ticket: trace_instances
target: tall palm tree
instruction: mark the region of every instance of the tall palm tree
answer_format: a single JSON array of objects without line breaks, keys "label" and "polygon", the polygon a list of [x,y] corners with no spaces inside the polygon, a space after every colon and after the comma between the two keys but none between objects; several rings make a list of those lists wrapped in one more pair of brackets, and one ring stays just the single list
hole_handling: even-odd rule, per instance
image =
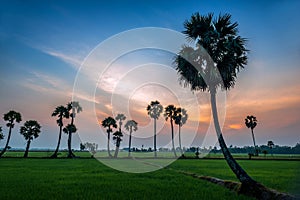
[{"label": "tall palm tree", "polygon": [[175,157],[177,157],[174,141],[174,132],[173,119],[174,121],[176,114],[177,116],[177,110],[175,106],[173,105],[168,105],[165,109],[164,114],[166,122],[169,118],[170,119],[171,129],[172,145],[173,152]]},{"label": "tall palm tree", "polygon": [[[67,130],[63,132],[67,132],[68,136],[68,158],[72,158],[75,157],[74,153],[72,151],[71,143],[72,139],[72,134],[76,132],[77,130],[76,126],[74,125],[74,121],[76,114],[76,113],[80,113],[82,110],[82,108],[79,103],[80,102],[74,101],[67,103],[67,108],[69,112],[69,116],[71,117],[71,123],[68,130]],[[75,131],[75,132],[72,131],[76,130]],[[75,126],[75,130],[74,128]]]},{"label": "tall palm tree", "polygon": [[68,124],[64,129],[63,127],[63,132],[67,134],[68,134],[69,138],[68,136],[68,156],[66,157],[71,158],[75,157],[75,156],[72,151],[71,144],[71,138],[70,136],[71,134],[76,132],[77,130],[76,126],[73,124]]},{"label": "tall palm tree", "polygon": [[257,120],[255,116],[251,115],[252,116],[247,116],[245,119],[245,126],[246,124],[247,128],[251,128],[252,137],[254,145],[255,153],[256,156],[258,156],[258,150],[256,145],[255,140],[253,129],[255,128],[257,124]]},{"label": "tall palm tree", "polygon": [[269,141],[268,140],[267,145],[270,149],[271,154],[273,157],[273,153],[272,149],[274,146],[274,142],[273,141]]},{"label": "tall palm tree", "polygon": [[117,131],[113,133],[113,140],[117,141],[116,142],[116,148],[114,156],[114,158],[117,158],[119,150],[120,144],[122,140],[123,135],[121,131]]},{"label": "tall palm tree", "polygon": [[122,132],[121,129],[123,122],[126,118],[127,117],[123,114],[117,114],[116,118],[115,116],[116,121],[120,122],[119,123],[119,132]]},{"label": "tall palm tree", "polygon": [[132,156],[131,155],[131,143],[132,133],[133,131],[137,131],[138,127],[137,128],[138,123],[134,120],[128,120],[125,125],[126,126],[124,126],[127,131],[129,131],[130,134],[129,139],[129,148],[128,157]]},{"label": "tall palm tree", "polygon": [[109,117],[105,118],[102,122],[102,126],[105,128],[107,128],[108,139],[107,140],[107,146],[108,156],[111,157],[112,157],[111,153],[110,152],[110,132],[111,134],[113,130],[111,129],[116,128],[117,128],[116,120],[115,119],[111,117]]},{"label": "tall palm tree", "polygon": [[58,117],[57,121],[56,121],[59,127],[59,136],[57,146],[55,151],[51,157],[52,158],[56,158],[58,153],[59,148],[61,140],[62,131],[63,123],[63,118],[69,118],[69,112],[67,108],[61,105],[62,106],[55,107],[57,108],[53,111],[52,116],[52,117],[57,116],[58,116]]},{"label": "tall palm tree", "polygon": [[4,135],[2,131],[2,127],[0,127],[0,140],[4,139]]},{"label": "tall palm tree", "polygon": [[7,113],[3,115],[5,116],[3,117],[4,121],[8,121],[7,126],[8,128],[9,126],[9,132],[6,144],[4,148],[3,149],[0,154],[0,159],[2,156],[6,151],[8,147],[11,135],[12,129],[13,127],[14,129],[15,122],[20,123],[22,120],[21,114],[12,110]]},{"label": "tall palm tree", "polygon": [[[231,14],[220,15],[215,19],[213,19],[213,14],[210,14],[202,16],[198,13],[196,13],[191,16],[190,20],[186,20],[184,24],[185,29],[183,32],[189,40],[195,42],[195,47],[187,46],[189,45],[183,46],[180,52],[175,58],[176,69],[181,77],[180,80],[184,87],[190,87],[192,91],[209,91],[214,124],[220,146],[226,160],[229,166],[236,176],[242,183],[241,192],[248,193],[252,195],[261,197],[263,188],[266,189],[262,185],[252,179],[242,168],[231,155],[224,140],[222,132],[219,123],[216,102],[216,97],[217,89],[221,88],[224,90],[228,90],[234,86],[237,75],[237,72],[247,64],[247,51],[245,47],[245,42],[246,40],[238,35],[238,23],[231,23]],[[204,52],[209,54],[202,53]]]},{"label": "tall palm tree", "polygon": [[187,111],[183,108],[177,108],[175,119],[175,124],[178,125],[178,131],[179,141],[179,145],[181,153],[181,156],[184,157],[184,154],[182,149],[181,140],[181,128],[186,122],[188,118],[188,116]]},{"label": "tall palm tree", "polygon": [[148,105],[146,109],[147,109],[148,114],[150,117],[150,118],[154,119],[154,156],[157,157],[156,139],[156,121],[159,117],[160,115],[163,111],[163,107],[160,103],[160,102],[156,100],[157,101],[152,101],[151,100],[150,105]]},{"label": "tall palm tree", "polygon": [[24,154],[24,158],[27,158],[28,156],[29,149],[31,142],[33,139],[38,137],[40,132],[41,132],[41,127],[39,123],[37,121],[33,120],[29,120],[24,123],[24,127],[23,125],[20,129],[20,134],[24,136],[25,140],[27,140],[27,142],[26,149]]}]

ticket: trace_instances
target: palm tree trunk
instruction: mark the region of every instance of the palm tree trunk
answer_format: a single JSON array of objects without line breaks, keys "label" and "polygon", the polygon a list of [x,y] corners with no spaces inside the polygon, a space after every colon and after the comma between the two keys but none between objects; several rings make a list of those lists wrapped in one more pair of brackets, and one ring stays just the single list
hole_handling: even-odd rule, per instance
[{"label": "palm tree trunk", "polygon": [[155,159],[157,157],[157,153],[156,140],[156,120],[154,117],[154,153]]},{"label": "palm tree trunk", "polygon": [[128,149],[129,153],[128,151],[128,157],[132,156],[131,155],[131,138],[132,132],[132,128],[130,128],[130,132],[129,143],[129,151]]},{"label": "palm tree trunk", "polygon": [[218,139],[220,146],[226,161],[229,166],[239,180],[239,181],[248,185],[248,184],[252,184],[256,182],[241,168],[241,167],[232,156],[227,147],[223,137],[222,134],[218,119],[218,116],[216,102],[216,93],[212,91],[211,92],[211,102],[213,118],[214,120],[214,124]]},{"label": "palm tree trunk", "polygon": [[[118,155],[118,152],[119,152],[119,146],[120,146],[120,142],[118,141],[116,142],[116,150],[115,150],[114,158],[117,158]],[[118,139],[117,139],[118,140]]]},{"label": "palm tree trunk", "polygon": [[171,127],[172,141],[172,146],[175,158],[176,156],[177,158],[176,151],[174,143],[174,132],[173,121],[171,117],[170,119]]},{"label": "palm tree trunk", "polygon": [[75,157],[75,156],[72,151],[71,144],[72,136],[72,132],[69,132],[68,137],[68,156],[66,157],[71,158]]},{"label": "palm tree trunk", "polygon": [[251,129],[252,137],[254,145],[255,153],[256,156],[258,156],[258,151],[255,141],[254,133],[252,127]]},{"label": "palm tree trunk", "polygon": [[62,126],[60,126],[59,135],[58,142],[55,152],[54,152],[52,156],[51,154],[51,158],[57,158],[57,155],[58,153],[61,140],[62,130]]},{"label": "palm tree trunk", "polygon": [[107,146],[108,156],[111,157],[112,157],[111,153],[110,152],[110,144],[109,146],[110,142],[110,130],[108,130],[107,133],[108,133]]},{"label": "palm tree trunk", "polygon": [[10,126],[9,131],[9,132],[6,144],[4,148],[1,152],[0,155],[0,159],[2,156],[6,151],[7,150],[11,135],[12,128]]},{"label": "palm tree trunk", "polygon": [[26,149],[24,154],[24,158],[27,158],[28,156],[29,149],[31,141],[30,138],[27,143]]},{"label": "palm tree trunk", "polygon": [[181,126],[179,123],[178,127],[179,131],[179,144],[181,155],[182,156],[183,156],[183,152],[181,144]]}]

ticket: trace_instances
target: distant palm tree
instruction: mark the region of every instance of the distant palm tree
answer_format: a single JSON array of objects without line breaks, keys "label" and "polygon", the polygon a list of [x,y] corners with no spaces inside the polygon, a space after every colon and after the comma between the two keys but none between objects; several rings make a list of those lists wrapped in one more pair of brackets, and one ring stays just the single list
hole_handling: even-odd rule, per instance
[{"label": "distant palm tree", "polygon": [[186,110],[182,108],[177,108],[175,119],[175,124],[179,125],[178,126],[179,140],[179,145],[181,153],[182,158],[184,155],[181,144],[181,128],[186,122],[188,118],[188,115]]},{"label": "distant palm tree", "polygon": [[8,147],[11,135],[12,128],[14,128],[15,122],[20,123],[22,120],[21,114],[12,110],[7,113],[3,115],[5,116],[3,117],[4,121],[8,121],[7,126],[8,128],[9,126],[9,132],[6,144],[4,148],[3,149],[0,154],[0,159],[2,156],[6,151]]},{"label": "distant palm tree", "polygon": [[198,13],[194,13],[188,21],[187,19],[184,23],[185,30],[183,32],[187,37],[190,43],[194,42],[195,45],[191,46],[187,45],[182,47],[177,57],[176,55],[174,62],[176,65],[176,69],[181,77],[180,80],[184,87],[190,87],[192,91],[209,91],[214,124],[220,146],[228,165],[242,184],[240,191],[261,198],[262,191],[264,187],[249,176],[236,161],[232,156],[228,149],[223,137],[219,122],[216,101],[217,88],[221,88],[224,90],[228,90],[234,86],[238,71],[247,64],[247,51],[245,47],[245,39],[238,35],[238,23],[232,23],[230,14],[219,15],[216,19],[213,19],[213,14],[201,15]]},{"label": "distant palm tree", "polygon": [[117,114],[116,118],[115,116],[116,121],[120,122],[119,123],[119,132],[122,132],[121,128],[122,126],[123,121],[127,118],[126,117],[124,114]]},{"label": "distant palm tree", "polygon": [[256,156],[258,156],[258,150],[256,145],[255,140],[253,129],[255,128],[257,124],[257,120],[255,116],[251,115],[252,116],[247,116],[245,119],[245,126],[246,124],[247,128],[251,128],[251,131],[254,145],[255,153]]},{"label": "distant palm tree", "polygon": [[107,128],[108,139],[107,140],[107,146],[108,156],[111,157],[112,157],[111,153],[110,152],[110,144],[109,146],[110,140],[110,132],[111,134],[113,130],[111,129],[113,128],[117,128],[116,120],[115,119],[111,117],[109,117],[105,118],[102,122],[102,126],[105,128]]},{"label": "distant palm tree", "polygon": [[23,125],[20,129],[20,134],[24,136],[25,140],[27,140],[27,144],[26,149],[24,154],[24,158],[27,158],[28,156],[28,155],[30,144],[33,139],[38,137],[40,132],[41,132],[41,127],[39,123],[37,121],[33,120],[29,120],[24,123],[24,127]]},{"label": "distant palm tree", "polygon": [[147,109],[148,114],[150,117],[150,118],[154,119],[154,156],[157,157],[157,153],[156,140],[156,121],[159,117],[160,115],[163,111],[163,107],[160,103],[160,102],[156,100],[157,101],[152,101],[151,100],[150,105],[148,105],[146,109]]},{"label": "distant palm tree", "polygon": [[175,157],[177,157],[174,141],[174,134],[173,119],[174,121],[176,114],[177,116],[177,111],[175,106],[173,105],[168,105],[165,109],[164,114],[166,122],[169,118],[170,119],[171,129],[172,142],[172,146],[173,152]]},{"label": "distant palm tree", "polygon": [[53,111],[52,116],[52,117],[57,116],[58,116],[57,123],[59,127],[59,136],[57,146],[55,151],[51,156],[51,158],[56,158],[58,153],[61,140],[62,131],[63,123],[63,118],[69,118],[69,112],[67,108],[61,105],[62,106],[55,107],[57,108]]},{"label": "distant palm tree", "polygon": [[4,139],[4,135],[2,131],[2,127],[0,127],[0,140]]},{"label": "distant palm tree", "polygon": [[274,145],[273,141],[269,141],[268,140],[267,145],[270,149],[271,154],[273,157],[273,153],[272,149],[274,146]]},{"label": "distant palm tree", "polygon": [[[80,102],[74,101],[67,103],[67,108],[69,112],[69,116],[71,117],[71,123],[68,130],[68,127],[64,132],[68,134],[68,158],[72,158],[75,157],[74,152],[73,154],[71,144],[72,138],[72,134],[76,132],[77,130],[76,126],[74,125],[74,121],[76,114],[76,113],[80,113],[82,110],[82,108],[79,103]],[[75,132],[72,131],[76,130],[75,131]]]},{"label": "distant palm tree", "polygon": [[129,131],[130,134],[129,139],[129,147],[128,152],[129,150],[128,154],[129,158],[131,155],[131,143],[132,133],[133,131],[137,131],[138,127],[137,128],[138,123],[136,121],[132,120],[128,120],[125,125],[125,129],[128,131]]},{"label": "distant palm tree", "polygon": [[122,140],[123,135],[121,131],[117,131],[113,133],[113,140],[117,141],[116,142],[116,148],[114,156],[114,158],[117,158],[119,150],[120,144]]}]

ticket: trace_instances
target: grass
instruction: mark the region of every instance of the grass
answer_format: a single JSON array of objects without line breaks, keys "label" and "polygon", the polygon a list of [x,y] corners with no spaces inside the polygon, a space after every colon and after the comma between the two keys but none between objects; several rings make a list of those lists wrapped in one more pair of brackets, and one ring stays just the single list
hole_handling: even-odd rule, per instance
[{"label": "grass", "polygon": [[[149,173],[135,174],[117,171],[106,166],[94,159],[38,159],[4,158],[0,160],[0,199],[98,199],[251,199],[237,194],[222,187],[203,180],[199,180],[192,177],[181,174],[173,170],[163,169]],[[251,161],[244,160],[239,162],[253,177],[267,186],[282,191],[291,193],[296,195],[299,188],[299,180],[296,175],[298,175],[299,162],[295,161],[271,161],[267,160]],[[224,160],[178,160],[169,166],[171,169],[182,170],[192,172],[202,175],[207,175],[230,180],[236,180],[229,168]]]}]

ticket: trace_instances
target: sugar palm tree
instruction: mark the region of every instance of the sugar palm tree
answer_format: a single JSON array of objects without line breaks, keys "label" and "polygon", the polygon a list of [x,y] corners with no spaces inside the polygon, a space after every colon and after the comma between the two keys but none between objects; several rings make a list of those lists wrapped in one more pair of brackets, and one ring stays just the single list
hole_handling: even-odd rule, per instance
[{"label": "sugar palm tree", "polygon": [[273,141],[269,141],[268,140],[267,145],[270,149],[271,154],[273,157],[273,153],[272,149],[274,146],[274,142]]},{"label": "sugar palm tree", "polygon": [[121,131],[117,131],[113,133],[113,140],[115,140],[116,144],[116,148],[114,156],[114,158],[117,158],[119,150],[120,144],[122,140],[123,135]]},{"label": "sugar palm tree", "polygon": [[51,158],[56,158],[59,150],[61,139],[63,123],[63,119],[66,118],[66,119],[69,118],[69,113],[68,109],[64,106],[60,105],[62,106],[55,107],[57,108],[53,111],[52,116],[52,117],[56,116],[59,118],[56,120],[58,127],[59,125],[59,134],[57,146],[55,151],[51,156]]},{"label": "sugar palm tree", "polygon": [[111,134],[113,130],[111,129],[116,128],[117,128],[116,120],[115,119],[111,117],[109,117],[105,118],[102,122],[102,126],[105,128],[107,128],[107,135],[108,137],[107,142],[107,146],[108,156],[111,157],[112,157],[112,156],[110,152],[110,134]]},{"label": "sugar palm tree", "polygon": [[15,122],[20,123],[22,120],[21,114],[12,110],[7,113],[3,115],[5,116],[3,117],[4,121],[8,121],[7,126],[8,128],[9,126],[9,131],[6,144],[4,148],[2,150],[0,154],[0,159],[2,156],[6,151],[8,147],[11,135],[12,129],[14,128]]},{"label": "sugar palm tree", "polygon": [[0,140],[4,139],[4,135],[2,131],[2,127],[0,127]]},{"label": "sugar palm tree", "polygon": [[254,145],[255,153],[256,156],[258,156],[258,150],[256,145],[255,140],[253,129],[255,128],[257,124],[257,120],[255,116],[251,115],[252,116],[247,116],[245,119],[245,124],[247,128],[251,128],[252,137]]},{"label": "sugar palm tree", "polygon": [[68,158],[72,158],[75,157],[74,153],[72,151],[72,146],[71,148],[72,140],[72,134],[76,132],[77,130],[76,126],[74,125],[74,121],[76,114],[76,113],[80,113],[82,110],[82,108],[79,103],[80,102],[74,101],[67,103],[67,108],[69,112],[69,116],[71,117],[71,122],[68,130],[67,128],[64,132],[68,134]]},{"label": "sugar palm tree", "polygon": [[160,102],[156,100],[157,101],[151,101],[149,106],[148,104],[147,108],[147,112],[150,117],[150,118],[154,119],[154,156],[157,157],[157,153],[156,140],[156,121],[159,117],[160,115],[163,111],[163,107],[160,103]]},{"label": "sugar palm tree", "polygon": [[38,137],[40,132],[41,132],[41,127],[39,123],[37,121],[33,120],[29,120],[24,123],[24,127],[23,125],[20,129],[20,134],[24,136],[24,137],[27,142],[26,149],[24,154],[24,158],[27,158],[28,156],[29,149],[31,142],[33,139]]},{"label": "sugar palm tree", "polygon": [[137,128],[138,123],[134,120],[128,120],[125,125],[126,126],[124,126],[127,131],[129,131],[130,135],[129,136],[129,144],[128,155],[130,158],[131,154],[131,143],[132,133],[133,131],[137,131],[138,127]]},{"label": "sugar palm tree", "polygon": [[179,141],[179,145],[181,153],[181,156],[184,157],[184,154],[182,149],[181,140],[181,128],[186,122],[188,118],[188,116],[187,111],[183,108],[177,108],[175,119],[175,124],[178,125],[178,131]]},{"label": "sugar palm tree", "polygon": [[228,165],[242,184],[240,191],[258,197],[262,198],[262,191],[266,188],[252,179],[241,167],[232,156],[227,147],[219,124],[216,100],[217,89],[221,88],[224,90],[228,90],[234,86],[237,75],[237,72],[247,64],[247,51],[245,47],[245,42],[246,40],[238,35],[238,23],[231,23],[231,14],[220,15],[215,19],[213,19],[213,14],[210,14],[202,16],[198,13],[194,13],[184,24],[185,29],[183,32],[191,42],[195,41],[195,46],[184,45],[178,54],[175,58],[174,62],[179,75],[181,83],[186,87],[190,87],[192,91],[209,91],[214,124],[220,146]]},{"label": "sugar palm tree", "polygon": [[177,114],[177,110],[175,106],[173,105],[168,105],[165,109],[164,114],[166,122],[169,118],[170,119],[171,131],[172,146],[173,152],[175,157],[177,157],[174,141],[174,130],[173,121],[175,118]]},{"label": "sugar palm tree", "polygon": [[116,118],[115,116],[116,121],[120,122],[119,123],[119,132],[122,132],[121,129],[123,122],[126,118],[127,117],[123,114],[117,114]]}]

